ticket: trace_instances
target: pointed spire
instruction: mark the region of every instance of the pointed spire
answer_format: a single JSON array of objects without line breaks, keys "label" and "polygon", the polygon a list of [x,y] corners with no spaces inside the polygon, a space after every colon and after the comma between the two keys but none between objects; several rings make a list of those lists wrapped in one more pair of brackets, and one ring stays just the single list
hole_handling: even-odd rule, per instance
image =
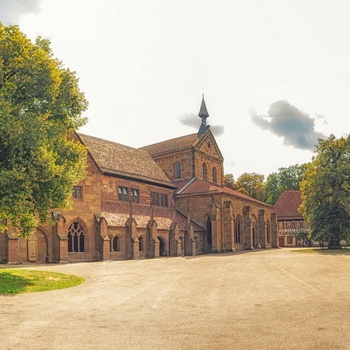
[{"label": "pointed spire", "polygon": [[208,127],[206,124],[206,120],[209,116],[206,106],[204,98],[204,94],[203,92],[202,99],[200,110],[198,115],[202,120],[200,127],[200,128],[197,135],[199,136],[203,134],[208,128]]}]

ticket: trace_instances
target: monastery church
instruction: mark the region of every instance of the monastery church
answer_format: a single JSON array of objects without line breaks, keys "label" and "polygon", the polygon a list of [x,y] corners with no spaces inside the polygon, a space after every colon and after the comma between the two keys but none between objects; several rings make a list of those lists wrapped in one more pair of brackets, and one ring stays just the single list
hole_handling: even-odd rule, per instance
[{"label": "monastery church", "polygon": [[0,234],[0,261],[10,263],[72,262],[110,260],[154,258],[165,256],[190,256],[212,252],[231,252],[237,250],[277,247],[277,223],[276,214],[273,207],[234,190],[224,186],[224,174],[223,157],[215,139],[206,121],[209,116],[203,96],[199,113],[201,121],[198,133],[188,135],[150,145],[137,149],[109,141],[79,133],[74,135],[77,141],[83,143],[87,148],[87,172],[85,178],[72,189],[72,210],[52,210],[52,215],[56,222],[54,226],[39,224],[35,233],[28,239],[19,238],[13,228],[9,225],[7,233]]}]

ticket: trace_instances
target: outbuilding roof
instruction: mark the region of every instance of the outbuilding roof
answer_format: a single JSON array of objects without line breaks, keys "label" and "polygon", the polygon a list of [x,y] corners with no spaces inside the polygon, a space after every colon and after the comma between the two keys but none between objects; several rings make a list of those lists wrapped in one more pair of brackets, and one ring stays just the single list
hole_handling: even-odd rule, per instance
[{"label": "outbuilding roof", "polygon": [[304,217],[298,211],[298,209],[301,203],[302,203],[300,191],[294,190],[290,190],[288,191],[284,191],[277,201],[274,206],[278,219],[286,220],[287,219],[291,220],[296,219],[300,220]]}]

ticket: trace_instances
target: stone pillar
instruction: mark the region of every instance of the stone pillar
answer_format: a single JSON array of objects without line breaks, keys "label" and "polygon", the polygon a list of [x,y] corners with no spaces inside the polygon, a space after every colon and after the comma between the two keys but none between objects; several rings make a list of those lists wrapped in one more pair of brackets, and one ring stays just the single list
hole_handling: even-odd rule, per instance
[{"label": "stone pillar", "polygon": [[277,218],[276,213],[272,213],[271,216],[271,237],[272,247],[274,248],[278,248],[278,235]]},{"label": "stone pillar", "polygon": [[258,225],[259,239],[259,243],[262,249],[267,247],[267,241],[265,215],[265,210],[259,210],[258,217]]},{"label": "stone pillar", "polygon": [[221,234],[222,236],[221,227],[221,217],[220,213],[221,209],[219,205],[214,200],[212,204],[211,214],[211,218],[212,238],[212,245],[211,252],[220,252],[223,250],[222,243]]},{"label": "stone pillar", "polygon": [[234,243],[234,230],[235,224],[234,217],[232,211],[232,205],[230,201],[228,201],[224,203],[223,213],[224,227],[224,251],[229,252],[231,252],[235,250]]},{"label": "stone pillar", "polygon": [[135,219],[131,218],[132,219],[129,218],[127,222],[127,234],[125,242],[125,259],[133,259],[134,257],[134,244],[136,238],[138,242],[137,233],[137,227]]},{"label": "stone pillar", "polygon": [[53,212],[53,216],[56,220],[56,224],[53,230],[53,260],[60,263],[64,263],[68,262],[68,238],[67,233],[68,235],[66,224],[66,220],[62,214],[58,212]]},{"label": "stone pillar", "polygon": [[243,237],[244,249],[247,250],[254,249],[253,246],[252,237],[251,222],[250,213],[251,215],[251,210],[250,206],[245,206],[243,210],[243,233],[244,239]]},{"label": "stone pillar", "polygon": [[105,218],[101,217],[99,221],[99,227],[101,242],[100,252],[101,258],[102,261],[109,260],[110,258],[111,244],[111,240],[109,236],[108,235],[108,224]]},{"label": "stone pillar", "polygon": [[148,258],[152,258],[159,257],[159,241],[157,238],[157,225],[155,221],[154,220],[150,220],[147,225],[148,232],[147,247],[147,256]]},{"label": "stone pillar", "polygon": [[170,256],[178,256],[177,252],[178,252],[177,248],[179,235],[179,228],[177,223],[172,223],[169,233],[169,248]]},{"label": "stone pillar", "polygon": [[192,250],[192,256],[196,256],[197,254],[197,240],[195,238],[191,238]]},{"label": "stone pillar", "polygon": [[176,252],[177,255],[175,256],[182,256],[182,242],[180,238],[176,239],[176,245],[177,243],[176,247],[177,251]]},{"label": "stone pillar", "polygon": [[158,238],[157,237],[153,239],[154,241],[154,258],[158,258],[160,255],[160,243]]},{"label": "stone pillar", "polygon": [[139,251],[139,245],[140,241],[139,241],[138,237],[136,237],[134,238],[133,247],[133,253],[134,259],[139,259],[140,252]]}]

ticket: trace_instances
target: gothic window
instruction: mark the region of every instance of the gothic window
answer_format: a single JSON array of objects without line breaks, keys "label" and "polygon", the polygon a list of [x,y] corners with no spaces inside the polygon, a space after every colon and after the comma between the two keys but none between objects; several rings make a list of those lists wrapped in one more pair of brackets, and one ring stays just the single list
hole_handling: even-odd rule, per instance
[{"label": "gothic window", "polygon": [[115,236],[113,240],[113,251],[120,251],[120,238],[117,236]]},{"label": "gothic window", "polygon": [[181,164],[180,162],[176,162],[175,165],[175,178],[177,179],[181,178]]},{"label": "gothic window", "polygon": [[216,183],[217,181],[217,171],[215,167],[213,167],[212,172],[212,181]]},{"label": "gothic window", "polygon": [[202,167],[202,171],[203,179],[206,180],[207,180],[207,167],[206,163],[203,163]]},{"label": "gothic window", "polygon": [[68,252],[82,252],[85,250],[84,233],[83,229],[80,224],[81,223],[74,221],[70,226],[68,232]]}]

